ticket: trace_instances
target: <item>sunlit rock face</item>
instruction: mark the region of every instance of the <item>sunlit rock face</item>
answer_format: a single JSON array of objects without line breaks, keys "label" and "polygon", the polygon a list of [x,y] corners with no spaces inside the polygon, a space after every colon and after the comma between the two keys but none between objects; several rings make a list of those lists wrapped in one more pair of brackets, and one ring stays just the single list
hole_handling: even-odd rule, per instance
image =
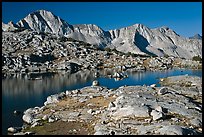
[{"label": "sunlit rock face", "polygon": [[130,26],[118,29],[113,30],[105,31],[97,25],[91,24],[87,24],[71,25],[59,17],[55,15],[49,11],[43,10],[39,10],[30,14],[23,19],[22,19],[16,24],[11,23],[7,24],[2,23],[2,31],[8,31],[9,26],[12,26],[9,28],[15,28],[17,27],[29,29],[42,32],[53,33],[59,36],[64,36],[95,45],[102,48],[108,47],[110,48],[114,48],[119,51],[126,53],[131,52],[131,53],[140,54],[145,55],[143,54],[162,56],[171,56],[183,58],[190,59],[195,56],[199,56],[202,57],[202,37],[196,38],[186,38],[179,36],[176,32],[169,28],[164,26],[159,28],[151,29],[141,24],[137,24]]},{"label": "sunlit rock face", "polygon": [[92,24],[82,24],[78,25],[73,25],[74,31],[74,32],[67,36],[73,38],[77,40],[84,41],[91,44],[98,45],[98,46],[103,48],[103,47],[107,46],[107,44],[111,42],[111,40],[109,32],[104,31],[103,29],[96,25]]},{"label": "sunlit rock face", "polygon": [[73,31],[72,26],[67,23],[67,22],[63,20],[59,17],[56,16],[50,12],[45,10],[39,10],[30,14],[23,19],[18,22],[17,25],[21,27],[26,27],[24,28],[31,29],[37,31],[53,33],[60,35],[65,35],[72,32],[70,31]]},{"label": "sunlit rock face", "polygon": [[140,54],[144,53],[149,54],[153,54],[158,56],[162,56],[166,55],[171,56],[185,58],[191,59],[194,56],[198,56],[196,55],[202,56],[202,40],[196,39],[194,39],[184,38],[175,33],[174,31],[167,27],[163,27],[154,29],[150,29],[147,27],[141,24],[135,24],[135,25],[119,29],[109,31],[111,35],[112,41],[112,46],[116,48],[118,50],[124,52],[131,52]]}]

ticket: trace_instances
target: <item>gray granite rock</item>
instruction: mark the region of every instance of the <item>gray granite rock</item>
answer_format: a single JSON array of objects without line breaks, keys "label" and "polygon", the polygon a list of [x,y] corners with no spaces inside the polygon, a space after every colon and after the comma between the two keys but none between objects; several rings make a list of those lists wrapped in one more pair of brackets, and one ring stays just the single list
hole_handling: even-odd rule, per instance
[{"label": "gray granite rock", "polygon": [[155,110],[151,110],[153,111],[149,114],[153,117],[153,120],[158,120],[163,118],[164,116],[162,112]]},{"label": "gray granite rock", "polygon": [[156,133],[162,135],[194,135],[197,133],[195,131],[187,128],[184,128],[180,126],[175,125],[171,125],[169,126],[165,126],[157,130]]},{"label": "gray granite rock", "polygon": [[34,119],[34,115],[30,114],[24,114],[22,118],[24,122],[25,122],[29,124],[31,124],[32,123]]},{"label": "gray granite rock", "polygon": [[193,118],[195,119],[191,119],[190,122],[193,126],[198,127],[202,127],[202,120],[201,120],[197,118]]},{"label": "gray granite rock", "polygon": [[92,86],[99,86],[99,82],[96,80],[92,82]]},{"label": "gray granite rock", "polygon": [[59,94],[51,95],[47,97],[47,101],[45,102],[44,103],[45,106],[49,104],[57,103],[58,102],[65,97],[65,93],[61,93]]},{"label": "gray granite rock", "polygon": [[133,116],[138,117],[147,117],[149,116],[149,112],[148,114],[149,110],[148,107],[144,106],[144,107],[127,106],[127,107],[120,108],[113,113],[112,118],[116,119],[120,119],[120,118],[129,116],[129,117]]},{"label": "gray granite rock", "polygon": [[22,127],[10,127],[6,130],[11,133],[15,133],[21,131],[22,129]]},{"label": "gray granite rock", "polygon": [[159,95],[163,95],[167,93],[168,93],[168,88],[166,87],[161,87],[163,88],[159,89],[158,93]]}]

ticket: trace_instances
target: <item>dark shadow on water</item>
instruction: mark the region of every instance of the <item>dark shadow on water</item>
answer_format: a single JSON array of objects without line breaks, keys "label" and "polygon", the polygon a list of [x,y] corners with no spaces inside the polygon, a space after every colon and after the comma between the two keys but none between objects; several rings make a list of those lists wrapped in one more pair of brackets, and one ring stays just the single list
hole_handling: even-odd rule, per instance
[{"label": "dark shadow on water", "polygon": [[53,72],[46,72],[42,73],[30,73],[29,76],[30,78],[34,78],[43,77],[41,78],[47,77],[51,77],[55,75],[57,73]]}]

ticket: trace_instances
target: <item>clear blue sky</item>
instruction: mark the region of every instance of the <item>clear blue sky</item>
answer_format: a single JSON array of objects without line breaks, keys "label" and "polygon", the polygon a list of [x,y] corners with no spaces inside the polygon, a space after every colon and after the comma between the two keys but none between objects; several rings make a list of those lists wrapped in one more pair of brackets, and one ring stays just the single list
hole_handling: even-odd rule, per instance
[{"label": "clear blue sky", "polygon": [[15,23],[26,16],[30,13],[34,11],[42,9],[50,11],[56,15],[59,16],[70,24],[95,24],[99,26],[105,30],[115,29],[132,25],[138,23],[142,24],[150,28],[155,28],[163,26],[167,26],[174,30],[180,35],[186,37],[192,36],[197,33],[202,34],[202,2],[2,2],[2,20],[5,24],[12,20]]}]

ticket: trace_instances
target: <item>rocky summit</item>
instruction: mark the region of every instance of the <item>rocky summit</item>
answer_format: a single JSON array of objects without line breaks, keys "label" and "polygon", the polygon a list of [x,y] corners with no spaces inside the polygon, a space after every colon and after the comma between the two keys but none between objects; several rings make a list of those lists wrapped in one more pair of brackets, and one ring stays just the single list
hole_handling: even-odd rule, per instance
[{"label": "rocky summit", "polygon": [[165,26],[159,28],[151,29],[141,24],[137,24],[130,26],[118,29],[113,30],[105,31],[97,25],[91,24],[86,24],[72,25],[66,22],[66,21],[55,15],[52,12],[44,10],[39,10],[30,14],[15,24],[13,23],[6,24],[2,23],[2,31],[11,31],[21,29],[30,29],[34,31],[48,33],[56,34],[58,36],[63,36],[88,43],[103,48],[108,48],[115,49],[124,53],[131,53],[143,55],[170,56],[182,58],[190,59],[195,56],[200,56],[202,59],[202,39],[186,38],[179,36],[176,32],[169,28]]}]

